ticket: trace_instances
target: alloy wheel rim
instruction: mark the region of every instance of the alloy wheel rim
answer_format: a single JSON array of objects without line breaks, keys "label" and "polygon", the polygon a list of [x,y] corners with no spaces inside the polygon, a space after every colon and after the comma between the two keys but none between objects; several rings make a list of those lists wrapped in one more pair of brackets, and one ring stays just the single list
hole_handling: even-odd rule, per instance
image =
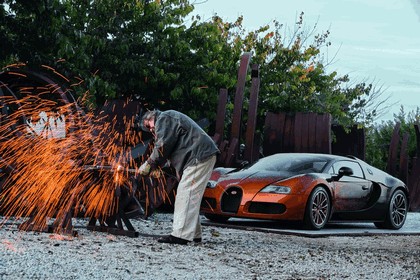
[{"label": "alloy wheel rim", "polygon": [[399,226],[404,223],[407,213],[407,206],[405,196],[401,193],[399,193],[394,196],[394,198],[392,202],[392,206],[391,210],[392,220],[396,226]]},{"label": "alloy wheel rim", "polygon": [[324,192],[320,191],[314,196],[314,197],[312,205],[312,219],[315,225],[318,226],[322,226],[325,222],[327,218],[329,205],[327,196]]}]

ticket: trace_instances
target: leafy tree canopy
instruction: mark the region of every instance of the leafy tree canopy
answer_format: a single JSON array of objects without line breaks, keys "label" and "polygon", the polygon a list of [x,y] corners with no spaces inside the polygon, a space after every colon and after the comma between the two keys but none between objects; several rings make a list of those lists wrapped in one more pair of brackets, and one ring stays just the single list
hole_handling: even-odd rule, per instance
[{"label": "leafy tree canopy", "polygon": [[252,62],[260,65],[261,83],[259,103],[259,114],[262,119],[266,111],[307,112],[331,113],[336,122],[346,126],[357,121],[363,124],[369,124],[377,114],[376,110],[366,111],[367,105],[378,92],[372,85],[364,82],[349,87],[349,77],[327,72],[321,49],[332,44],[328,41],[329,31],[316,35],[316,26],[311,30],[304,29],[303,13],[290,36],[282,35],[285,27],[277,21],[250,32],[244,29],[242,16],[234,22],[226,22],[216,15],[209,21],[204,22],[197,16],[193,16],[194,6],[187,0],[148,1],[144,0],[103,0],[99,1],[59,0],[29,1],[25,0],[2,0],[0,14],[1,43],[0,60],[4,66],[17,60],[33,67],[44,64],[54,67],[66,76],[78,81],[74,87],[78,96],[88,96],[89,105],[94,108],[103,104],[106,100],[123,96],[137,96],[152,107],[173,108],[183,111],[195,119],[206,117],[213,121],[215,117],[219,88],[230,88],[230,94],[234,94],[238,61],[243,52],[253,51]]}]

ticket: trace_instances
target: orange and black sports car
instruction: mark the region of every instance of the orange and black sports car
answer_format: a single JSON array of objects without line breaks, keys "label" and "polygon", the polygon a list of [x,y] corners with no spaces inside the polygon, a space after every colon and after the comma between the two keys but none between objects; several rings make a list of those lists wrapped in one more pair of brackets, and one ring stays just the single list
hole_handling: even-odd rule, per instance
[{"label": "orange and black sports car", "polygon": [[276,220],[301,221],[304,227],[310,229],[321,229],[330,221],[343,221],[347,220],[356,221],[372,222],[379,228],[400,229],[404,224],[408,213],[409,201],[408,188],[402,181],[354,157],[348,157],[325,154],[297,153],[280,153],[263,158],[251,165],[241,169],[225,168],[216,168],[212,174],[204,194],[201,206],[201,211],[207,219],[218,222],[226,222],[230,217]]}]

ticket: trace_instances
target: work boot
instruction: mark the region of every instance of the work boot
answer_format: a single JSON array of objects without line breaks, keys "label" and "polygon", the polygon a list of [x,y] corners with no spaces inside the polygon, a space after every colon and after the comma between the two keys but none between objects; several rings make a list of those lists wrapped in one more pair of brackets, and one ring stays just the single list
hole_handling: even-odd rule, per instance
[{"label": "work boot", "polygon": [[165,236],[158,239],[158,242],[161,243],[176,244],[185,245],[190,241],[180,238],[170,235],[167,236]]}]

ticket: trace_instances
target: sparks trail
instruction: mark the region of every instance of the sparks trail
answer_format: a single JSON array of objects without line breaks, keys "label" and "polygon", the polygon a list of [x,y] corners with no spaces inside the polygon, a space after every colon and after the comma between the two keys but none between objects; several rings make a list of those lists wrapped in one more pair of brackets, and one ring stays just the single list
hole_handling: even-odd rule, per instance
[{"label": "sparks trail", "polygon": [[[122,129],[116,130],[117,117],[105,123],[102,118],[82,112],[72,98],[68,98],[68,92],[53,83],[42,83],[34,77],[29,77],[23,73],[16,71],[8,73],[8,82],[0,82],[0,168],[7,176],[0,176],[0,186],[3,190],[0,196],[1,210],[6,219],[13,216],[18,218],[31,217],[32,228],[42,228],[49,219],[53,218],[57,221],[63,221],[70,212],[76,216],[81,210],[85,216],[104,219],[116,213],[118,206],[117,189],[123,188],[128,192],[132,192],[136,183],[131,172],[137,165],[129,148],[142,141],[140,135],[131,131],[135,120],[129,117],[122,120]],[[146,178],[140,178],[137,182],[146,194],[150,192],[146,188],[151,185],[164,185],[165,182],[148,183]],[[83,166],[108,166],[113,172],[122,165],[124,169],[113,173],[103,168],[92,170]],[[160,193],[155,196],[164,197],[168,194]],[[164,187],[153,190],[164,192]]]}]

